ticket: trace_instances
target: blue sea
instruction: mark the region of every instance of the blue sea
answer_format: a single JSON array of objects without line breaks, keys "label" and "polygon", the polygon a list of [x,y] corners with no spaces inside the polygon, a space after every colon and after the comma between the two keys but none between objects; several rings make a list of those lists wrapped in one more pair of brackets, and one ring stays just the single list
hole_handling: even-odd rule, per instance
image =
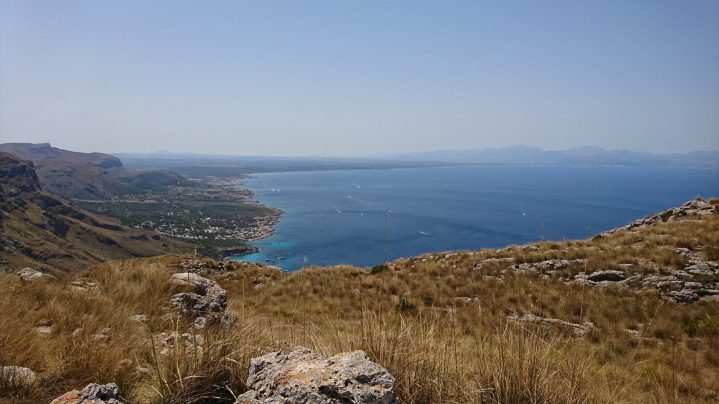
[{"label": "blue sea", "polygon": [[560,240],[584,238],[628,223],[643,216],[681,204],[696,196],[719,196],[719,170],[674,168],[620,167],[505,167],[466,166],[456,167],[350,171],[333,171],[260,174],[249,178],[243,186],[254,190],[260,203],[284,211],[273,236],[253,243],[261,252],[234,258],[254,262],[266,262],[290,270],[315,265],[351,264],[357,266],[372,266],[384,262],[385,251],[389,260],[437,251],[458,250],[475,250],[485,247],[498,247],[541,240]]}]

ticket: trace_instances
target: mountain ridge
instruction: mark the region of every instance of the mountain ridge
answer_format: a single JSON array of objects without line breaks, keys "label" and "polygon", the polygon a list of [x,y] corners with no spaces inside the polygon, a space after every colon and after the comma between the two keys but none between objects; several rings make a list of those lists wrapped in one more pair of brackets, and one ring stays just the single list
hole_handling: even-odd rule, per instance
[{"label": "mountain ridge", "polygon": [[142,193],[147,190],[154,190],[177,185],[190,186],[190,182],[183,177],[168,170],[156,170],[151,173],[126,169],[119,158],[105,153],[82,153],[56,148],[47,143],[6,143],[0,145],[0,152],[6,152],[25,160],[32,161],[43,188],[47,191],[69,199],[108,199],[121,195]]},{"label": "mountain ridge", "polygon": [[98,264],[107,260],[159,255],[171,252],[182,252],[190,249],[186,244],[146,230],[135,229],[120,225],[113,219],[88,212],[73,206],[65,199],[43,190],[40,181],[32,163],[18,158],[12,154],[0,152],[0,239],[0,268],[32,266],[54,272],[67,272]]}]

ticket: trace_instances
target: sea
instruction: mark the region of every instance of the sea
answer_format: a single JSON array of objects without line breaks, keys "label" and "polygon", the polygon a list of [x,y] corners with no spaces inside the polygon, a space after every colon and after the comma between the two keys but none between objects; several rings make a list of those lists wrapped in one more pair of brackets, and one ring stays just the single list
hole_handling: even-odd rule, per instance
[{"label": "sea", "polygon": [[719,170],[698,168],[521,166],[511,167],[457,166],[405,169],[299,172],[258,174],[248,178],[242,186],[254,190],[259,203],[284,211],[272,237],[253,242],[260,252],[232,258],[239,260],[268,263],[290,271],[309,266],[347,264],[362,267],[369,267],[400,258],[431,252],[493,248],[544,240],[565,240],[586,238],[667,208],[677,206],[695,197],[719,196]]}]

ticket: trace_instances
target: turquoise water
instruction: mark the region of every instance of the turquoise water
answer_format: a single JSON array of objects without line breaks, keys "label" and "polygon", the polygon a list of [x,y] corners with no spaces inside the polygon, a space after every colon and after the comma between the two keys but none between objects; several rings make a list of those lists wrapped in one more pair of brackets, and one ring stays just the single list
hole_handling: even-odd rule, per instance
[{"label": "turquoise water", "polygon": [[635,219],[684,202],[696,196],[719,196],[719,171],[700,169],[601,167],[449,167],[415,169],[278,173],[257,175],[248,180],[245,186],[256,191],[259,202],[285,211],[272,237],[253,243],[261,252],[234,258],[256,262],[266,262],[290,270],[313,265],[330,265],[344,263],[360,266],[372,266],[383,262],[385,251],[385,222],[387,231],[387,255],[390,260],[434,251],[470,250],[536,241],[542,238],[556,240],[583,238],[627,223]]}]

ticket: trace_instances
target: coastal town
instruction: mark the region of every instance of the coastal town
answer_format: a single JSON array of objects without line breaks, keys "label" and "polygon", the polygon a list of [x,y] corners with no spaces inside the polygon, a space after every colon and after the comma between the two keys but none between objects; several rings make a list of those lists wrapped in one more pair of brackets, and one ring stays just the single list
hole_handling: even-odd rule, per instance
[{"label": "coastal town", "polygon": [[85,209],[116,218],[126,225],[149,230],[197,244],[203,252],[209,252],[216,256],[218,251],[253,251],[247,242],[263,239],[272,235],[274,226],[281,215],[282,211],[263,206],[254,199],[255,195],[251,190],[242,187],[242,177],[209,177],[188,178],[189,183],[161,191],[149,191],[143,194],[115,197],[110,200],[81,200],[75,201]]}]

